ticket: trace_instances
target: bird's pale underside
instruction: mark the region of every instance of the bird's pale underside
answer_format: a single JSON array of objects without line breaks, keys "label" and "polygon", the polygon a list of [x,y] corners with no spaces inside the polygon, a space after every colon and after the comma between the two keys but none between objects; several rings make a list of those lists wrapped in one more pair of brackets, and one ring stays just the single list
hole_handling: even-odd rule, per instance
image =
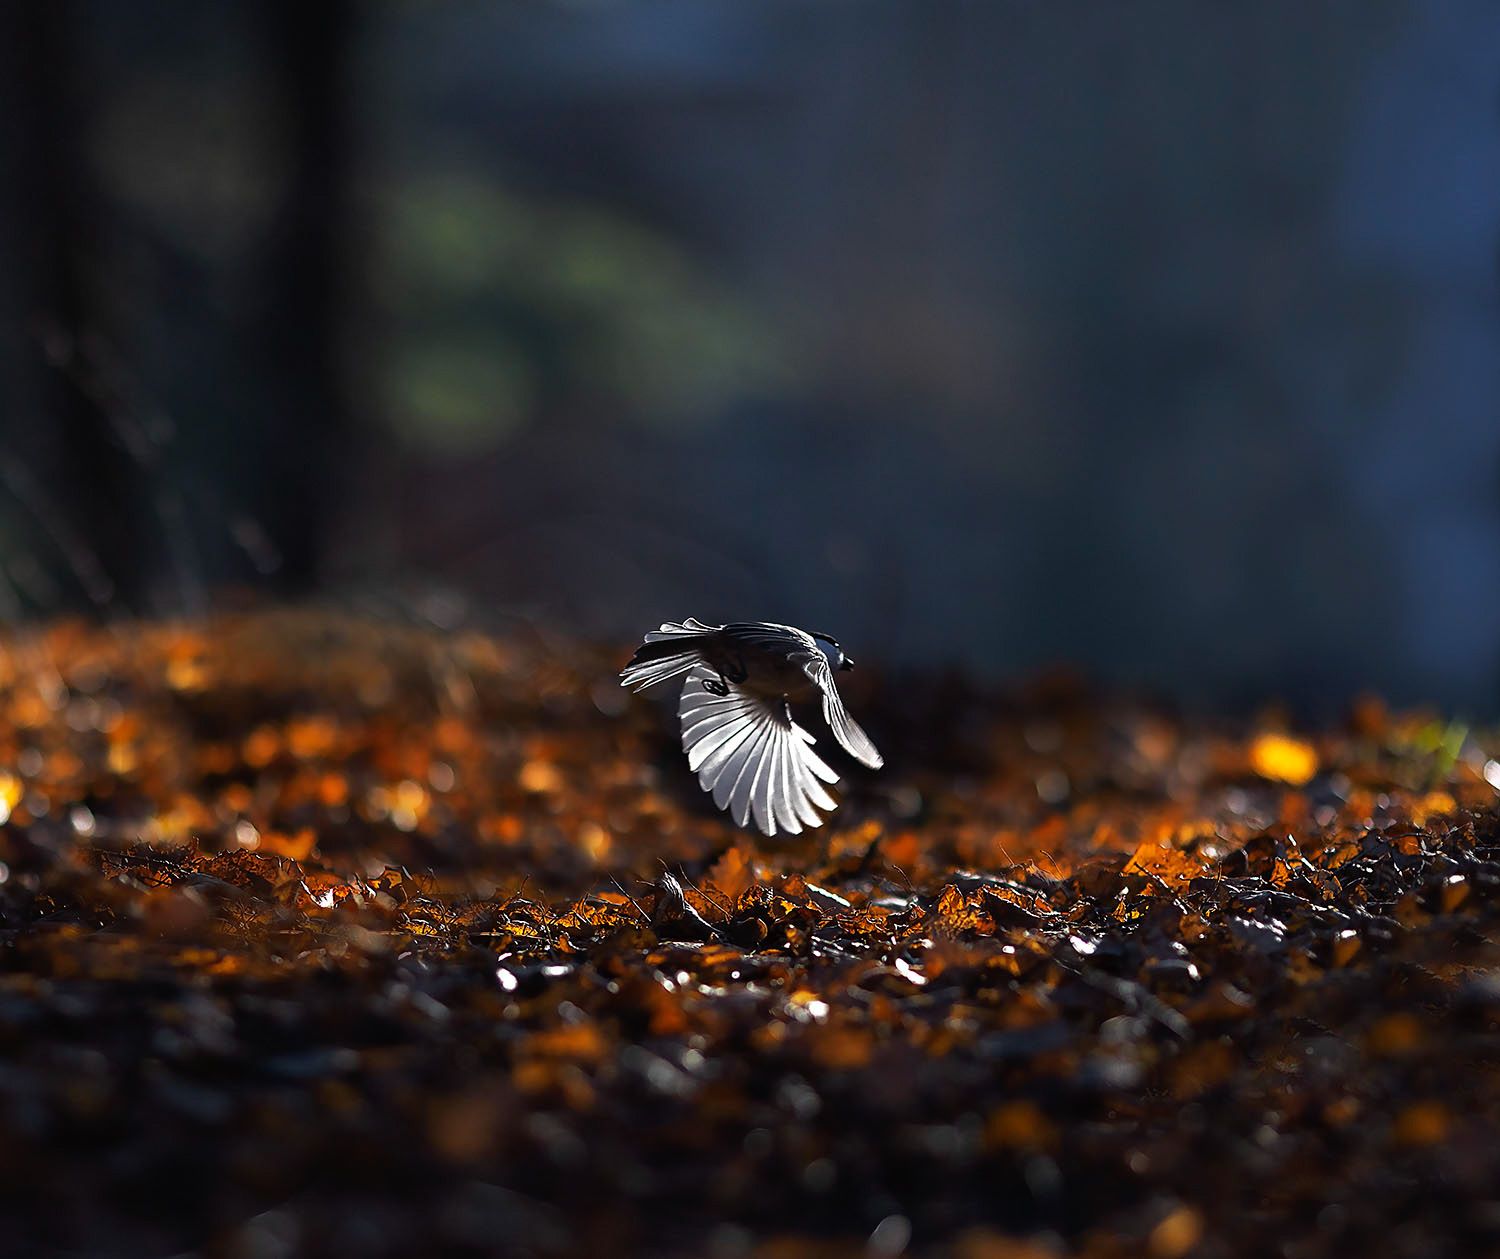
[{"label": "bird's pale underside", "polygon": [[873,769],[884,763],[870,739],[845,709],[834,681],[834,670],[853,667],[835,639],[770,622],[738,622],[715,627],[690,618],[681,623],[667,623],[649,634],[621,675],[623,685],[637,690],[685,675],[679,707],[683,747],[703,789],[743,827],[752,821],[766,836],[822,825],[821,813],[837,807],[824,785],[838,782],[837,774],[812,749],[815,738],[792,719],[791,703],[816,699],[837,740],[852,757]]}]

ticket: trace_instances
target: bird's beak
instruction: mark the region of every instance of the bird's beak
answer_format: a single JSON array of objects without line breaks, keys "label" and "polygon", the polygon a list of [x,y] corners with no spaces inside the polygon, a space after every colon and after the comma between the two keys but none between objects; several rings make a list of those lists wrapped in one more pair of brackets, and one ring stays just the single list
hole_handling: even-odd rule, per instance
[{"label": "bird's beak", "polygon": [[840,671],[851,671],[854,667],[854,662],[852,658],[845,656],[842,661],[840,668]]}]

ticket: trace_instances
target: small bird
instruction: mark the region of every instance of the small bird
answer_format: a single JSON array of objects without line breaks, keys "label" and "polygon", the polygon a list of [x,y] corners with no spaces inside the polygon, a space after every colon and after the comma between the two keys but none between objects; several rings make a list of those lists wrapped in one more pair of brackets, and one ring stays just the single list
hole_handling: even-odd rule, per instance
[{"label": "small bird", "polygon": [[854,664],[834,638],[771,622],[737,622],[715,627],[691,618],[650,632],[620,676],[625,687],[637,690],[686,674],[679,706],[683,747],[703,789],[743,827],[751,817],[765,835],[774,836],[779,829],[795,834],[824,822],[816,809],[832,810],[838,806],[822,785],[837,783],[838,774],[810,749],[816,739],[792,720],[790,703],[817,698],[836,739],[853,758],[876,770],[884,761],[865,732],[847,713],[835,685],[834,672],[852,669]]}]

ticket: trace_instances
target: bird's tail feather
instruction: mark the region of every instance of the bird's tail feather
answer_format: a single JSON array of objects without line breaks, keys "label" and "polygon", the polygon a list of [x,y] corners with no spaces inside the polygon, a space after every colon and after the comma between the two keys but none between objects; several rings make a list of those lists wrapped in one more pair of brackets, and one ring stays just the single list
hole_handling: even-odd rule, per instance
[{"label": "bird's tail feather", "polygon": [[623,686],[639,690],[685,673],[701,661],[697,642],[706,636],[716,633],[719,627],[707,625],[693,617],[681,623],[664,622],[659,630],[646,633],[643,645],[637,650],[621,675]]},{"label": "bird's tail feather", "polygon": [[649,641],[639,648],[620,676],[624,687],[638,690],[675,677],[692,669],[701,659],[695,647],[679,638],[663,635],[656,641]]},{"label": "bird's tail feather", "polygon": [[661,625],[659,630],[648,632],[645,636],[645,643],[696,638],[717,632],[720,627],[708,625],[691,617],[681,623],[666,622]]}]

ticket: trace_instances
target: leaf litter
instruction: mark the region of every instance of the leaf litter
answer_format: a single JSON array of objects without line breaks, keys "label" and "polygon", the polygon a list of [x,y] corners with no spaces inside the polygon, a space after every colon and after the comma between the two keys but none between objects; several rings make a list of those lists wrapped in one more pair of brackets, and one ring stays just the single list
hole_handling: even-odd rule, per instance
[{"label": "leaf litter", "polygon": [[1103,701],[1058,678],[1006,696],[948,679],[855,678],[855,703],[889,754],[888,772],[845,780],[843,807],[820,831],[772,843],[735,830],[698,793],[659,711],[610,695],[617,653],[288,612],[106,629],[64,622],[11,635],[0,658],[0,1194],[9,1252],[235,1255],[341,1253],[1026,1256],[1463,1255],[1500,1247],[1500,954],[1494,935],[1500,872],[1496,745],[1486,734],[1363,701],[1340,724],[1297,732],[1272,710],[1242,722],[1186,722],[1143,705]]}]

